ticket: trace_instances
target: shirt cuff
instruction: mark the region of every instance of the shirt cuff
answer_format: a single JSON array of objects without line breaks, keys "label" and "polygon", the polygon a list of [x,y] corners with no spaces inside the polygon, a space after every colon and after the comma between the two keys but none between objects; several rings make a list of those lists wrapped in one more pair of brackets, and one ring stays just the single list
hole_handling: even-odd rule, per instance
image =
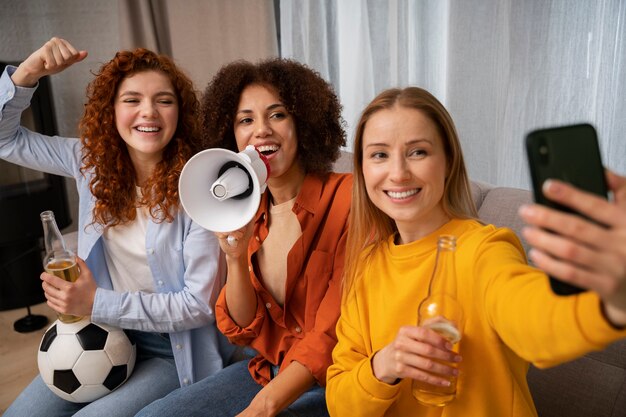
[{"label": "shirt cuff", "polygon": [[363,360],[358,366],[357,371],[357,380],[360,386],[371,396],[383,400],[390,400],[399,395],[401,387],[401,383],[395,384],[394,385],[388,384],[377,379],[374,375],[372,364],[373,356],[378,352],[374,352],[367,360]]},{"label": "shirt cuff", "polygon": [[602,311],[602,302],[598,296],[592,292],[588,292],[580,295],[576,306],[578,319],[582,334],[591,344],[599,348],[603,348],[610,343],[626,336],[626,329],[617,329],[608,322]]},{"label": "shirt cuff", "polygon": [[102,288],[97,288],[92,309],[91,318],[92,321],[106,324],[111,324],[110,317],[118,317],[120,298],[118,294],[115,291]]}]

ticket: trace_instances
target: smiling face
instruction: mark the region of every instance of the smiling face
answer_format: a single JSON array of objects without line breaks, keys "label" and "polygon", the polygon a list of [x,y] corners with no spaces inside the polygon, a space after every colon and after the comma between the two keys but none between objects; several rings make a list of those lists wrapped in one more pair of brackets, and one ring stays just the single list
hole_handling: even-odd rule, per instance
[{"label": "smiling face", "polygon": [[154,164],[161,160],[163,151],[172,138],[177,127],[179,108],[177,97],[171,82],[165,74],[159,71],[144,71],[126,77],[120,84],[116,94],[114,106],[116,127],[120,135],[126,144],[132,161],[136,164],[150,163]]},{"label": "smiling face", "polygon": [[266,156],[270,164],[270,179],[267,184],[280,178],[287,179],[295,175],[300,178],[302,170],[297,160],[297,151],[298,145],[295,124],[293,118],[289,113],[275,90],[259,84],[253,84],[248,86],[242,91],[234,122],[234,131],[237,144],[240,151],[248,145],[253,145]]},{"label": "smiling face", "polygon": [[363,157],[362,164],[363,176],[368,196],[372,203],[394,220],[400,235],[401,243],[408,243],[430,234],[450,219],[443,210],[442,201],[446,176],[446,157],[443,143],[438,130],[432,120],[425,116],[421,111],[396,105],[392,108],[380,110],[372,115],[365,126],[362,143]]}]

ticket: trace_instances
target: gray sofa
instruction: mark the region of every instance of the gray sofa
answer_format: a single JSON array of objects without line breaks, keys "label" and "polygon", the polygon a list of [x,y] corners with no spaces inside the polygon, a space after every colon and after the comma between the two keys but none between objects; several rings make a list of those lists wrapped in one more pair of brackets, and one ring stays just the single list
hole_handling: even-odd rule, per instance
[{"label": "gray sofa", "polygon": [[[599,352],[594,352],[576,360],[559,366],[543,370],[531,366],[528,375],[528,383],[540,417],[626,417],[626,340],[622,340]],[[522,204],[533,201],[530,191],[506,187],[499,187],[472,180],[472,193],[478,209],[479,216],[484,222],[513,229],[520,238],[527,251],[528,246],[521,236],[522,221],[517,214],[518,207]],[[335,165],[335,169],[340,172],[351,172],[351,154],[344,153]]]}]

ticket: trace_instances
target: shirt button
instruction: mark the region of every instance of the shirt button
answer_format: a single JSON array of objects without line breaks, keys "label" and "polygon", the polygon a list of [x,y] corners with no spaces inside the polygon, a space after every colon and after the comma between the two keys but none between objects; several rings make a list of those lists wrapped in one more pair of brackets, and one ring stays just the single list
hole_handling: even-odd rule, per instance
[{"label": "shirt button", "polygon": [[301,333],[302,331],[301,327],[300,326],[296,326],[295,329],[295,330],[297,333]]},{"label": "shirt button", "polygon": [[154,249],[150,248],[150,250],[149,248],[147,252],[149,252],[147,253],[151,255],[154,254]]},{"label": "shirt button", "polygon": [[267,304],[265,305],[267,309],[270,309],[271,307],[271,303],[267,302],[269,303],[265,303]]},{"label": "shirt button", "polygon": [[252,268],[250,264],[248,268],[249,272],[252,272]]},{"label": "shirt button", "polygon": [[183,382],[186,386],[187,385],[189,384],[189,379],[187,378],[183,378]]},{"label": "shirt button", "polygon": [[181,350],[182,349],[182,345],[181,344],[177,344],[176,347],[177,350]]},{"label": "shirt button", "polygon": [[162,280],[159,280],[158,283],[159,286],[163,286],[164,284]]},{"label": "shirt button", "polygon": [[256,241],[260,241],[260,240],[259,236],[255,236]]}]

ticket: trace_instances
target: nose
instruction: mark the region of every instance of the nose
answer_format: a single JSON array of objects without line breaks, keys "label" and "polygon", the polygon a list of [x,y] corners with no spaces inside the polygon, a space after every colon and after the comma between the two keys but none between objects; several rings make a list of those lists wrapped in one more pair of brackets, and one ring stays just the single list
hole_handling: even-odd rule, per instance
[{"label": "nose", "polygon": [[258,137],[265,137],[272,134],[272,130],[269,124],[266,120],[262,119],[261,119],[257,121],[255,128],[255,136]]},{"label": "nose", "polygon": [[394,158],[392,158],[389,173],[389,177],[391,181],[399,183],[407,181],[410,177],[410,172],[408,164],[406,160],[403,156],[397,156]]},{"label": "nose", "polygon": [[142,104],[141,109],[141,116],[143,117],[150,118],[154,118],[158,116],[157,106],[153,103],[149,101],[146,101]]}]

